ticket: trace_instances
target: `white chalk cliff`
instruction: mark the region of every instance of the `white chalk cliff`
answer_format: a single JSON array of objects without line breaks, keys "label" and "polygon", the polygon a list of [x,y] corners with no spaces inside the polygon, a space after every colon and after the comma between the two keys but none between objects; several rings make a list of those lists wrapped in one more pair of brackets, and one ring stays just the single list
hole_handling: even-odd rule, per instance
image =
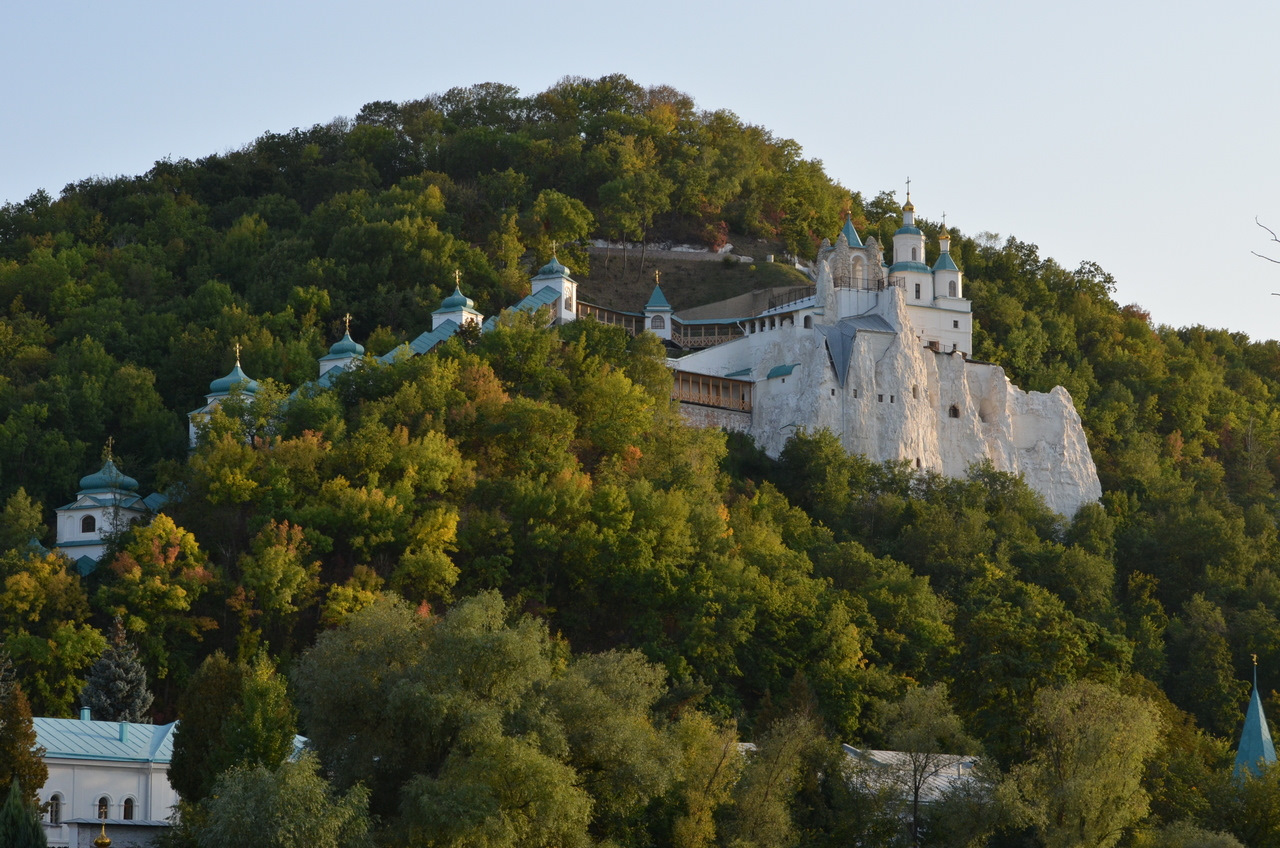
[{"label": "white chalk cliff", "polygon": [[[1012,384],[1001,367],[971,360],[971,304],[961,296],[959,271],[950,260],[944,233],[943,255],[932,269],[922,263],[923,237],[908,217],[895,239],[894,256],[914,256],[885,268],[874,240],[864,247],[848,225],[836,245],[821,254],[813,294],[740,319],[741,338],[669,361],[677,373],[677,393],[691,420],[748,431],[768,454],[777,456],[793,432],[826,429],[836,434],[847,449],[875,460],[906,460],[917,468],[960,478],[974,464],[988,459],[997,470],[1018,474],[1058,513],[1071,517],[1080,506],[1101,497],[1101,487],[1080,420],[1068,391],[1058,386],[1048,393],[1026,392]],[[725,405],[719,416],[706,407],[719,405],[716,397],[750,398]],[[700,395],[680,394],[680,386],[704,383]]]}]

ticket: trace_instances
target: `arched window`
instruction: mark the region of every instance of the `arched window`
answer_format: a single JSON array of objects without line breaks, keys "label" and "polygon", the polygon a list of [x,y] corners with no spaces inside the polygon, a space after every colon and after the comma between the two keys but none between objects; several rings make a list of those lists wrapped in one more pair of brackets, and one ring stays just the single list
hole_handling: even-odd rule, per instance
[{"label": "arched window", "polygon": [[62,807],[62,798],[60,794],[55,794],[50,798],[48,808],[50,825],[61,825]]},{"label": "arched window", "polygon": [[103,796],[98,799],[97,806],[97,818],[102,819],[108,818],[109,808],[110,805],[108,796]]},{"label": "arched window", "polygon": [[950,418],[958,419],[960,417],[960,413],[959,409],[957,405],[951,405],[948,411],[948,414]]},{"label": "arched window", "polygon": [[656,330],[665,329],[665,323],[664,318],[660,315],[656,315],[652,317],[651,328]]},{"label": "arched window", "polygon": [[134,820],[135,804],[134,799],[130,798],[126,798],[123,804],[122,818],[126,820]]},{"label": "arched window", "polygon": [[911,257],[912,261],[917,261],[918,257],[917,252],[917,248],[913,247],[911,251]]},{"label": "arched window", "polygon": [[807,329],[812,328],[812,315],[806,315],[803,320],[803,326]]},{"label": "arched window", "polygon": [[949,297],[957,297],[957,282],[954,280],[950,280],[948,285]]},{"label": "arched window", "polygon": [[94,516],[90,515],[85,515],[81,521],[81,533],[90,533],[96,531],[96,520]]}]

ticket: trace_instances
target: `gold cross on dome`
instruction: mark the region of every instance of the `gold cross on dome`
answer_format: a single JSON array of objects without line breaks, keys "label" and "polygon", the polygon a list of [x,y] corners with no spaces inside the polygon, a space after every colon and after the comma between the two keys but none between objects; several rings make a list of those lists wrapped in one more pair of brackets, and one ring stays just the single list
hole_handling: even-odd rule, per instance
[{"label": "gold cross on dome", "polygon": [[1257,655],[1258,654],[1255,653],[1251,654],[1251,655],[1254,667],[1255,666],[1257,665]]},{"label": "gold cross on dome", "polygon": [[104,461],[108,461],[113,459],[114,436],[109,436],[105,445],[103,457]]},{"label": "gold cross on dome", "polygon": [[350,322],[352,317],[349,312],[344,315],[344,326],[345,332],[349,335],[350,326]]},{"label": "gold cross on dome", "polygon": [[239,366],[240,364],[241,344],[237,341],[233,346],[236,358],[236,365]]},{"label": "gold cross on dome", "polygon": [[460,269],[455,268],[455,285],[460,291],[460,283],[461,273]]},{"label": "gold cross on dome", "polygon": [[660,285],[660,270],[655,269],[654,273],[655,285]]}]

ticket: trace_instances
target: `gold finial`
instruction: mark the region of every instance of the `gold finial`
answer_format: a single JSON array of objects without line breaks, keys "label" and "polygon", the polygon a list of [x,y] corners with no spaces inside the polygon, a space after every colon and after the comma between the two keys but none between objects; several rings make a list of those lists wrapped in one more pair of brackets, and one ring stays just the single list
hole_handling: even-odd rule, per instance
[{"label": "gold finial", "polygon": [[460,269],[455,268],[455,285],[460,291],[460,285],[461,273]]},{"label": "gold finial", "polygon": [[655,285],[656,286],[660,285],[660,270],[655,269],[654,273]]},{"label": "gold finial", "polygon": [[113,454],[114,438],[113,436],[109,436],[106,442],[103,453],[103,461],[112,461],[114,458]]},{"label": "gold finial", "polygon": [[97,848],[110,848],[112,841],[105,833],[105,819],[101,826],[101,832],[99,836],[95,838],[92,844]]},{"label": "gold finial", "polygon": [[1256,668],[1257,664],[1257,655],[1258,654],[1255,653],[1251,654],[1253,664]]},{"label": "gold finial", "polygon": [[241,343],[237,342],[233,346],[236,359],[236,367],[240,366]]},{"label": "gold finial", "polygon": [[352,317],[349,312],[344,315],[344,329],[346,334],[349,335],[350,329],[350,322]]},{"label": "gold finial", "polygon": [[552,240],[551,244],[553,251],[553,259],[557,259],[558,245],[558,241]]}]

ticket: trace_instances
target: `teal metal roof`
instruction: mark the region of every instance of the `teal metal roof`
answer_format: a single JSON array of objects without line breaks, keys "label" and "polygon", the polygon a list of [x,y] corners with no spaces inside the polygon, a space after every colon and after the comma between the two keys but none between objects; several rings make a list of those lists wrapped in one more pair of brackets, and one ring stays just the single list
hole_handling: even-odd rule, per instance
[{"label": "teal metal roof", "polygon": [[1256,776],[1260,775],[1264,765],[1276,764],[1276,753],[1268,725],[1263,710],[1257,686],[1255,665],[1254,684],[1237,752],[1234,771],[1237,776],[1241,775],[1246,769]]},{"label": "teal metal roof", "polygon": [[[414,355],[426,353],[456,333],[459,327],[457,323],[451,320],[445,320],[438,327],[431,331],[423,333],[408,343],[409,355]],[[390,363],[397,360],[404,346],[403,345],[378,358],[382,363]]]},{"label": "teal metal roof", "polygon": [[752,370],[750,367],[741,369],[723,375],[728,378],[735,378],[750,377],[752,373]]},{"label": "teal metal roof", "polygon": [[561,292],[550,286],[545,286],[524,298],[511,308],[517,311],[527,312],[531,313],[544,306],[549,306],[555,303]]},{"label": "teal metal roof", "polygon": [[854,227],[850,218],[847,218],[841,232],[845,237],[848,243],[852,247],[862,247],[864,246]]},{"label": "teal metal roof", "polygon": [[913,226],[904,226],[895,231],[894,236],[906,234],[915,235],[923,235],[922,231],[918,228]]},{"label": "teal metal roof", "polygon": [[[33,719],[38,744],[46,749],[46,757],[107,760],[112,761],[169,763],[172,756],[172,737],[177,723],[158,725],[39,717]],[[125,731],[122,741],[122,725]]]},{"label": "teal metal roof", "polygon": [[646,312],[661,311],[671,312],[673,309],[665,297],[659,285],[655,285],[652,295],[644,308]]},{"label": "teal metal roof", "polygon": [[932,271],[960,271],[951,258],[949,252],[942,252],[933,267]]},{"label": "teal metal roof", "polygon": [[774,366],[766,375],[766,379],[789,376],[800,363],[795,363],[791,364]]},{"label": "teal metal roof", "polygon": [[233,386],[238,386],[244,392],[251,394],[256,393],[258,386],[258,382],[250,378],[243,372],[238,361],[232,371],[225,376],[210,382],[210,393],[215,394],[229,393]]},{"label": "teal metal roof", "polygon": [[128,491],[136,491],[138,487],[137,480],[126,475],[118,469],[112,460],[108,459],[99,471],[81,478],[80,483],[80,493],[95,492]]},{"label": "teal metal roof", "polygon": [[895,262],[889,269],[891,272],[902,271],[913,271],[927,273],[931,273],[929,266],[921,262],[908,261]]}]

